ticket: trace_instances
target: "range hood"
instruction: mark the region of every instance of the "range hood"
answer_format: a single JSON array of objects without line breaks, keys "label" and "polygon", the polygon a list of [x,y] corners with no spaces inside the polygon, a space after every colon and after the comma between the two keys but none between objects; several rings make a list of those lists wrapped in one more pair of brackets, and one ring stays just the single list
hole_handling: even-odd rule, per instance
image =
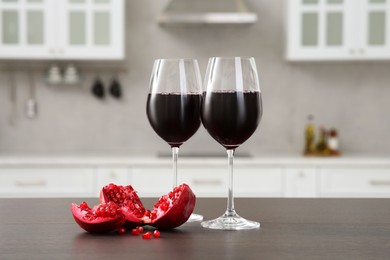
[{"label": "range hood", "polygon": [[171,0],[171,1],[163,12],[159,17],[158,20],[160,24],[170,25],[177,24],[251,24],[257,22],[257,14],[249,11],[244,1],[245,0]]}]

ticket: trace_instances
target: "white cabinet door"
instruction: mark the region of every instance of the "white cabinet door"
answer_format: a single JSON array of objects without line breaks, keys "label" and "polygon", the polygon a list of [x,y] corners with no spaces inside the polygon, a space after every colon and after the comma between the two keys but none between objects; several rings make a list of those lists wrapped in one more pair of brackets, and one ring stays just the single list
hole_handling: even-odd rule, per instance
[{"label": "white cabinet door", "polygon": [[354,24],[355,15],[357,9],[356,0],[288,0],[287,5],[288,10],[287,27],[288,32],[287,39],[287,59],[292,60],[317,60],[340,59],[345,59],[355,54],[353,47],[356,41],[356,24]]},{"label": "white cabinet door", "polygon": [[364,57],[379,59],[390,59],[390,0],[361,0],[359,15],[361,21],[360,26],[361,30],[358,49],[361,56]]},{"label": "white cabinet door", "polygon": [[87,168],[73,168],[31,167],[29,168],[18,168],[0,169],[0,197],[89,197],[94,195],[94,170]]},{"label": "white cabinet door", "polygon": [[325,197],[390,197],[390,169],[386,167],[365,166],[357,167],[346,166],[346,167],[338,166],[340,167],[322,167],[320,170],[321,174],[320,179],[321,184],[320,189],[320,196]]},{"label": "white cabinet door", "polygon": [[146,166],[144,167],[136,167],[129,170],[128,179],[129,184],[137,191],[140,197],[159,197],[166,194],[173,189],[173,176],[171,167],[159,166],[152,167],[150,166]]},{"label": "white cabinet door", "polygon": [[0,0],[0,58],[7,59],[58,59],[89,60],[93,59],[106,60],[104,59],[115,60],[124,59],[124,0],[119,0]]},{"label": "white cabinet door", "polygon": [[96,182],[97,184],[95,188],[95,192],[96,196],[99,196],[102,188],[103,187],[111,183],[113,183],[117,185],[128,185],[128,168],[122,167],[109,168],[105,168],[101,167],[96,170],[96,176],[97,180]]},{"label": "white cabinet door", "polygon": [[286,179],[285,188],[285,193],[286,197],[318,197],[318,183],[319,183],[317,171],[316,167],[287,167],[285,173],[285,181]]},{"label": "white cabinet door", "polygon": [[121,0],[61,0],[58,7],[60,11],[58,13],[60,22],[56,28],[58,43],[57,57],[67,59],[124,59],[124,2]]},{"label": "white cabinet door", "polygon": [[[283,193],[283,175],[281,167],[274,167],[256,166],[252,167],[246,166],[234,166],[233,185],[234,197],[280,197]],[[194,192],[199,197],[227,197],[228,191],[228,173],[227,166],[209,167],[202,167],[180,168],[179,180],[190,185]]]},{"label": "white cabinet door", "polygon": [[46,0],[15,0],[4,1],[0,1],[0,57],[8,59],[19,58],[35,58],[50,57],[50,49],[53,45],[53,41],[54,39],[51,34],[52,27],[50,25],[53,18],[52,7],[52,1]]},{"label": "white cabinet door", "polygon": [[197,197],[223,197],[227,196],[228,179],[227,170],[225,167],[216,166],[204,167],[195,167],[181,167],[178,176],[178,184],[185,183],[189,185]]},{"label": "white cabinet door", "polygon": [[314,60],[358,60],[381,59],[390,59],[390,0],[289,0],[287,3],[288,13],[287,24],[287,59],[295,61]]},{"label": "white cabinet door", "polygon": [[[283,175],[282,168],[278,167],[247,167],[239,166],[234,168],[234,197],[279,197],[283,195]],[[185,183],[189,185],[197,197],[227,197],[228,185],[228,177],[227,166],[223,165],[201,166],[203,165],[181,165],[178,174],[178,184]],[[128,179],[130,184],[136,189],[141,197],[158,197],[168,193],[173,188],[173,179],[172,168],[164,166],[148,167],[141,167],[133,168]]]}]

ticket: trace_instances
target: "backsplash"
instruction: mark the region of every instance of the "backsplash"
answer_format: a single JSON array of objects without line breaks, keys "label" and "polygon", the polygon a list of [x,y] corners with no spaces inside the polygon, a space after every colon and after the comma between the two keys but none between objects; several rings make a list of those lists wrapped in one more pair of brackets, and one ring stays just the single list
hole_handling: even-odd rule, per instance
[{"label": "backsplash", "polygon": [[[97,74],[101,76],[107,91],[113,74],[112,63],[104,70],[105,62],[73,62],[81,70],[82,80],[80,86],[47,86],[44,82],[45,69],[34,69],[35,95],[38,106],[38,115],[34,120],[25,117],[25,105],[29,95],[29,73],[23,69],[14,73],[16,89],[16,105],[12,106],[9,75],[5,70],[0,71],[0,154],[121,154],[150,156],[163,152],[169,152],[169,147],[153,131],[148,122],[145,111],[149,80],[154,59],[168,57],[194,57],[198,59],[203,77],[209,56],[255,56],[259,71],[264,109],[263,118],[257,131],[237,152],[250,153],[254,155],[301,154],[304,147],[304,130],[307,114],[313,114],[317,125],[336,128],[339,132],[340,148],[343,153],[390,154],[390,122],[388,114],[390,107],[388,99],[390,95],[390,63],[381,61],[373,62],[328,62],[290,63],[285,60],[285,46],[284,1],[249,0],[248,5],[259,15],[258,23],[248,26],[218,26],[162,27],[157,24],[156,18],[168,1],[126,1],[126,60],[117,64],[124,70],[117,75],[122,86],[123,96],[119,101],[108,94],[102,101],[92,95],[91,88]],[[182,153],[196,152],[223,153],[222,148],[202,128],[181,148]],[[40,67],[44,68],[47,62],[36,62]],[[93,72],[92,66],[100,67],[99,72]]]}]

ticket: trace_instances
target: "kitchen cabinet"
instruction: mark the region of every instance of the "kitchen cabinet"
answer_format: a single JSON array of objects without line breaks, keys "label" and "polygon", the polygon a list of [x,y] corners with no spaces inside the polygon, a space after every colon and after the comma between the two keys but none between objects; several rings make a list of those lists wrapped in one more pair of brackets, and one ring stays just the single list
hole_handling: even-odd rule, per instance
[{"label": "kitchen cabinet", "polygon": [[124,58],[124,0],[118,0],[0,0],[0,59],[53,59],[57,60],[66,59],[78,60],[101,59],[115,60]]},{"label": "kitchen cabinet", "polygon": [[292,167],[286,167],[285,171],[285,197],[318,197],[318,172],[316,167],[290,166]]},{"label": "kitchen cabinet", "polygon": [[373,167],[364,166],[360,167],[352,166],[348,167],[344,166],[336,166],[332,167],[328,166],[319,168],[320,174],[320,182],[321,184],[319,193],[321,197],[390,197],[390,167]]},{"label": "kitchen cabinet", "polygon": [[390,24],[389,20],[390,10],[390,0],[292,0],[287,2],[287,59],[294,61],[317,60],[360,60],[383,59],[390,59]]},{"label": "kitchen cabinet", "polygon": [[[234,197],[279,197],[283,195],[282,171],[281,167],[248,167],[236,166],[234,169]],[[178,175],[178,184],[185,183],[189,185],[197,197],[226,197],[228,186],[228,174],[226,165],[222,164],[205,167],[201,165],[194,165],[181,165]],[[137,190],[141,197],[154,197],[163,195],[173,188],[173,178],[172,167],[148,167],[136,167],[131,170],[130,182]]]},{"label": "kitchen cabinet", "polygon": [[129,170],[127,167],[100,167],[95,170],[96,174],[95,179],[94,177],[91,181],[93,184],[95,181],[93,180],[96,180],[95,190],[94,192],[96,197],[100,195],[100,191],[102,187],[110,183],[114,183],[118,185],[128,185],[128,183],[130,183],[127,178],[128,178],[128,174]]},{"label": "kitchen cabinet", "polygon": [[69,167],[42,167],[33,167],[25,168],[21,167],[13,168],[0,168],[0,197],[85,197],[85,196],[89,197],[93,194],[94,188],[93,177],[94,179],[94,172],[92,169],[81,167],[67,168]]},{"label": "kitchen cabinet", "polygon": [[[234,167],[234,177],[233,188],[235,197],[279,197],[282,193],[282,169],[279,167],[266,167],[262,166],[254,167],[238,165]],[[227,166],[222,164],[223,165],[210,167],[200,166],[196,167],[182,168],[179,177],[180,183],[188,183],[198,197],[227,197],[228,181],[228,175]]]},{"label": "kitchen cabinet", "polygon": [[165,194],[172,189],[173,185],[173,178],[172,169],[168,167],[164,166],[155,166],[153,167],[145,165],[145,167],[135,167],[131,168],[128,177],[129,183],[137,190],[139,197],[159,197]]},{"label": "kitchen cabinet", "polygon": [[[140,159],[104,158],[39,158],[25,159],[0,157],[0,197],[98,197],[102,186],[112,183],[123,185],[130,184],[137,190],[140,197],[158,197],[165,194],[173,188],[173,175],[171,161],[167,159],[147,158]],[[291,158],[282,158],[260,159],[236,159],[234,167],[234,197],[375,197],[386,198],[390,197],[390,159],[350,158]],[[228,175],[226,161],[222,159],[183,159],[179,161],[178,183],[187,183],[193,190],[197,197],[227,197]]]}]

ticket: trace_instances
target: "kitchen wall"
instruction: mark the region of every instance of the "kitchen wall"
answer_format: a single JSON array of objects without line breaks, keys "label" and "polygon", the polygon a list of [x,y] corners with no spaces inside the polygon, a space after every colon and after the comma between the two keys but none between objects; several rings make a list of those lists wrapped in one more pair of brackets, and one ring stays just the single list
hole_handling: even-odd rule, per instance
[{"label": "kitchen wall", "polygon": [[[263,97],[264,113],[259,129],[236,153],[248,152],[257,156],[299,154],[303,145],[303,130],[307,114],[314,114],[316,123],[329,127],[336,127],[339,131],[342,151],[347,154],[390,155],[390,120],[388,114],[390,110],[390,62],[339,62],[289,63],[284,58],[285,41],[284,0],[247,0],[249,6],[258,13],[258,23],[248,26],[235,26],[160,27],[156,22],[156,18],[168,1],[142,0],[131,0],[126,2],[126,61],[117,63],[93,62],[74,62],[83,70],[83,82],[78,86],[46,86],[43,81],[44,68],[49,62],[27,63],[34,68],[34,81],[39,109],[37,119],[27,119],[24,112],[28,94],[29,76],[25,68],[16,69],[14,73],[17,92],[14,113],[10,95],[10,76],[4,69],[9,63],[1,61],[0,82],[0,154],[56,154],[60,155],[79,154],[110,154],[151,156],[161,152],[169,152],[169,147],[152,131],[145,114],[145,105],[153,59],[165,57],[197,57],[200,63],[201,71],[205,71],[209,56],[251,55],[256,58],[260,76]],[[91,95],[90,88],[97,73],[101,75],[107,85],[110,81],[113,67],[122,67],[119,76],[124,92],[124,98],[119,101],[107,96],[105,100],[98,100]],[[182,146],[182,153],[223,153],[223,149],[201,128],[194,137]],[[17,67],[21,63],[11,63]]]}]

